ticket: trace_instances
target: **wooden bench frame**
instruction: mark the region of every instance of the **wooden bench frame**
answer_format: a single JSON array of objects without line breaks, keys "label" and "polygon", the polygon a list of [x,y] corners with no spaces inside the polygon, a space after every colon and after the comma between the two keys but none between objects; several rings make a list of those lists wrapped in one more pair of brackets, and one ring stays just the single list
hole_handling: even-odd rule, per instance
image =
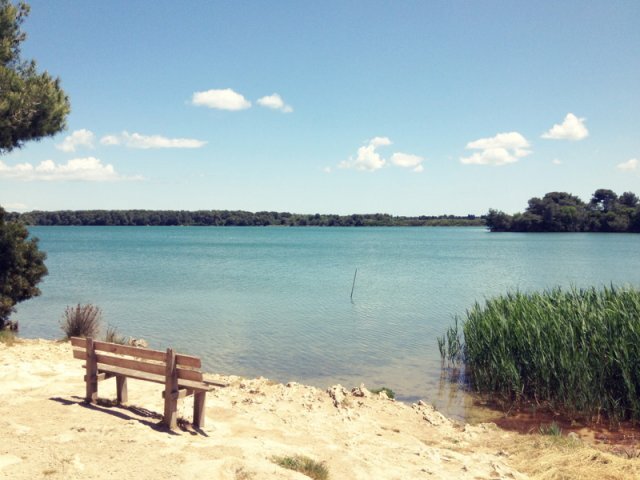
[{"label": "wooden bench frame", "polygon": [[166,352],[94,340],[90,338],[71,337],[74,358],[85,360],[86,402],[96,403],[98,399],[98,382],[112,377],[116,377],[117,403],[122,404],[128,402],[127,378],[131,378],[164,384],[164,408],[163,423],[171,429],[177,428],[177,400],[194,394],[193,425],[200,428],[204,427],[206,393],[215,387],[225,385],[204,381],[202,375],[200,358],[176,353],[169,347]]}]

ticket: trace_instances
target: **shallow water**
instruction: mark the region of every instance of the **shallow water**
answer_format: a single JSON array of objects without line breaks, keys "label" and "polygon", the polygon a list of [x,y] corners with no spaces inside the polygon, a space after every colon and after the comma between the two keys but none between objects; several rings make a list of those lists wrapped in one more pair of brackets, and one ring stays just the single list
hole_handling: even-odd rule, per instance
[{"label": "shallow water", "polygon": [[[66,305],[92,303],[102,307],[105,323],[117,327],[122,334],[145,338],[155,348],[173,347],[177,350],[202,356],[206,370],[246,376],[265,376],[278,381],[294,380],[323,387],[338,382],[350,387],[364,382],[369,387],[388,385],[404,400],[423,398],[454,417],[468,418],[471,400],[440,380],[440,359],[435,338],[476,301],[514,289],[529,290],[555,286],[629,284],[640,288],[640,235],[625,234],[552,234],[490,233],[482,228],[357,228],[171,227],[33,227],[30,232],[41,239],[40,247],[48,253],[49,275],[41,285],[42,296],[22,303],[13,318],[19,320],[23,337],[60,338],[59,324]],[[355,269],[358,268],[352,301],[350,297]]]}]

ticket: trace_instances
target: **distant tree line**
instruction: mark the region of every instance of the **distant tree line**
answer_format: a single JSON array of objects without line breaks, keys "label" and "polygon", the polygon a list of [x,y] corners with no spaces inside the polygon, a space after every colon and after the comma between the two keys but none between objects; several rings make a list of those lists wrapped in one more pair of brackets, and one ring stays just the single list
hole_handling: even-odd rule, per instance
[{"label": "distant tree line", "polygon": [[285,212],[258,212],[215,210],[183,211],[132,210],[82,210],[78,211],[34,211],[23,213],[9,213],[9,219],[18,220],[27,225],[42,226],[60,225],[69,226],[341,226],[345,227],[376,226],[485,226],[484,217],[472,215],[462,216],[449,215],[408,217],[385,214],[361,214],[345,215],[323,214],[296,214]]},{"label": "distant tree line", "polygon": [[500,232],[629,232],[640,233],[640,202],[638,196],[631,192],[626,192],[619,196],[610,189],[597,189],[587,204],[579,198],[566,192],[549,192],[542,198],[535,197],[530,199],[524,213],[518,213],[511,215],[493,209],[489,211],[486,217],[486,223],[491,231]]}]

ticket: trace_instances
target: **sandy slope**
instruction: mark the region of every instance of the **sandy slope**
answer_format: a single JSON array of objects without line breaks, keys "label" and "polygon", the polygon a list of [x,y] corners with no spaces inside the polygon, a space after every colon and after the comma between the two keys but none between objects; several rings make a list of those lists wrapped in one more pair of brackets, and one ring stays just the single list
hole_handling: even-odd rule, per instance
[{"label": "sandy slope", "polygon": [[[494,425],[467,426],[457,425],[426,405],[407,405],[378,396],[358,397],[350,392],[341,400],[341,388],[334,388],[334,394],[299,384],[280,385],[264,379],[247,380],[235,377],[211,377],[231,383],[229,387],[216,390],[207,397],[206,428],[200,433],[187,428],[171,433],[158,426],[162,409],[161,386],[133,380],[129,384],[129,407],[88,406],[81,401],[84,391],[82,362],[72,359],[70,345],[41,340],[26,340],[10,348],[0,343],[0,478],[23,479],[98,479],[117,478],[156,479],[218,479],[307,478],[301,474],[280,468],[271,461],[272,456],[302,454],[327,463],[332,479],[422,479],[529,478],[510,464],[524,465],[522,451],[517,458],[508,454],[509,446],[521,443],[522,436],[498,430]],[[115,398],[114,380],[100,383],[100,398]],[[180,414],[190,420],[192,403],[181,400]]]}]

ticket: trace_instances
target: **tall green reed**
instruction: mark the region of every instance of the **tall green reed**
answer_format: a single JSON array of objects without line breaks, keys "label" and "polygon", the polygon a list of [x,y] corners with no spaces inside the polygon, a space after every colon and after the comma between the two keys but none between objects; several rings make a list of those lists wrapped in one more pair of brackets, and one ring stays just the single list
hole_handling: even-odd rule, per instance
[{"label": "tall green reed", "polygon": [[[558,288],[532,293],[512,292],[486,301],[484,305],[477,303],[468,311],[463,325],[464,343],[454,347],[455,356],[464,362],[467,377],[472,388],[478,392],[491,394],[507,402],[535,402],[563,412],[571,417],[586,417],[597,419],[604,416],[614,423],[623,420],[640,421],[640,291],[628,288],[620,288],[613,286],[600,289],[593,288],[565,290]],[[451,359],[450,343],[443,337],[437,341],[443,358]],[[457,330],[457,322],[446,335],[454,335]]]}]

